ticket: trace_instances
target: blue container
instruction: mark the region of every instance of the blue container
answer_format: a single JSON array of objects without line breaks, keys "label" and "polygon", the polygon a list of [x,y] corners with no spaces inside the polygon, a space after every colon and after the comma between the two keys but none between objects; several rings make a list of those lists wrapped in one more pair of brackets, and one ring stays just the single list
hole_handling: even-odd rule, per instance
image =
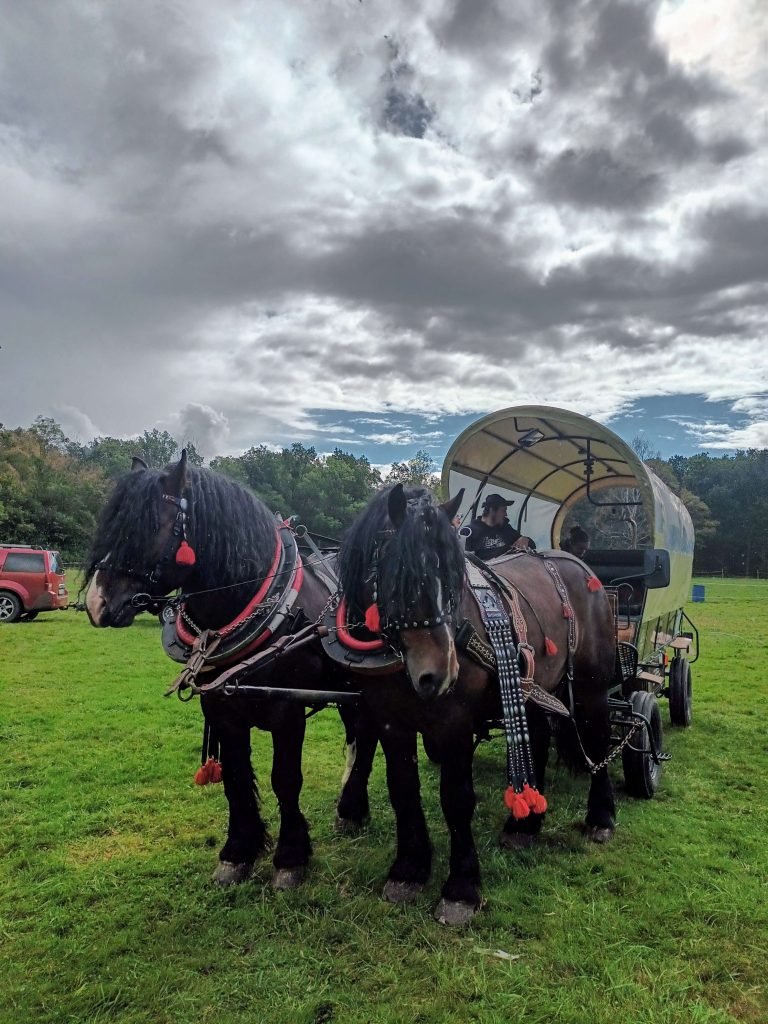
[{"label": "blue container", "polygon": [[705,602],[705,585],[693,585],[692,590],[692,599],[693,603],[701,603]]}]

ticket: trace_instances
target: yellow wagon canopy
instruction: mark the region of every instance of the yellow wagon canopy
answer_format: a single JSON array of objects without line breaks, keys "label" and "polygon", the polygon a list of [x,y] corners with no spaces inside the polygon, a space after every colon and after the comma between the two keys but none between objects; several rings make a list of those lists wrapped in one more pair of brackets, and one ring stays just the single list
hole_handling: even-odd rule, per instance
[{"label": "yellow wagon canopy", "polygon": [[561,505],[587,488],[599,490],[609,486],[631,486],[643,489],[649,486],[648,470],[631,448],[608,428],[579,414],[565,410],[540,406],[520,406],[499,411],[476,421],[459,436],[446,457],[443,472],[443,485],[452,491],[451,473],[478,481],[483,491],[496,487]]}]

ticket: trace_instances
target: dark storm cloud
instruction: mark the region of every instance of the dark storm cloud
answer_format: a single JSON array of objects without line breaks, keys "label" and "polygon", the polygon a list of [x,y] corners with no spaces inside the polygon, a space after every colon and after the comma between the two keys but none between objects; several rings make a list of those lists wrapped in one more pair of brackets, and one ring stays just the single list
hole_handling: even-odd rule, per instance
[{"label": "dark storm cloud", "polygon": [[604,149],[590,149],[582,151],[567,149],[545,168],[542,179],[544,190],[555,202],[566,201],[577,205],[635,209],[646,206],[658,198],[663,183],[659,174],[619,161]]}]

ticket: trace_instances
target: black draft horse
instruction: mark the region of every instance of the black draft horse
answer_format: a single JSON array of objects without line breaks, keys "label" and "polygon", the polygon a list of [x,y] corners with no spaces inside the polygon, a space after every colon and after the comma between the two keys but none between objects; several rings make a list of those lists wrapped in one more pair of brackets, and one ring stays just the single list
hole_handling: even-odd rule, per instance
[{"label": "black draft horse", "polygon": [[[163,471],[149,469],[136,458],[133,470],[118,481],[99,521],[88,558],[86,606],[91,623],[99,627],[128,627],[135,619],[134,595],[146,591],[159,598],[181,586],[188,595],[185,614],[201,629],[216,630],[235,620],[269,574],[275,553],[277,524],[274,516],[258,498],[237,483],[210,470],[190,467],[184,452],[178,464]],[[301,759],[305,728],[305,707],[284,701],[271,702],[212,693],[201,697],[203,714],[219,738],[224,788],[229,807],[228,832],[213,879],[224,886],[244,881],[270,842],[260,811],[258,791],[251,762],[250,729],[254,726],[271,732],[273,741],[272,786],[279,804],[280,830],[274,853],[273,886],[291,889],[303,880],[311,852],[309,830],[298,804],[303,780]],[[259,684],[324,690],[345,688],[338,669],[323,655],[319,641],[283,656],[259,675]],[[339,804],[340,823],[353,831],[368,815],[367,779],[376,739],[371,737],[371,750],[361,749],[353,787],[343,791]],[[307,560],[295,609],[303,612],[306,620],[316,621],[330,595],[313,570],[312,559]],[[188,503],[187,538],[197,557],[193,565],[178,565],[174,557],[182,539],[173,533],[182,497]],[[350,720],[344,715],[348,739],[352,739]]]},{"label": "black draft horse", "polygon": [[[472,771],[475,730],[489,720],[499,720],[501,709],[497,677],[457,650],[454,640],[457,625],[468,619],[482,637],[486,635],[477,603],[465,585],[465,558],[452,522],[461,497],[441,506],[427,488],[397,486],[379,493],[355,522],[342,543],[338,567],[351,621],[360,621],[376,596],[383,634],[401,651],[406,671],[386,678],[360,676],[359,682],[385,753],[389,791],[396,818],[398,848],[385,886],[384,897],[399,903],[411,900],[421,891],[431,872],[431,847],[421,803],[416,741],[420,732],[429,757],[441,765],[440,800],[450,836],[450,869],[435,916],[444,923],[461,924],[471,919],[481,904],[480,871],[471,826],[475,805]],[[557,566],[569,592],[578,637],[573,655],[573,690],[577,724],[585,752],[596,765],[607,755],[611,740],[607,695],[615,673],[614,617],[604,590],[587,588],[583,564],[561,557]],[[546,635],[557,646],[557,653],[535,658],[535,683],[550,693],[557,690],[567,671],[568,627],[561,600],[540,556],[528,554],[494,563],[495,571],[522,593],[529,640],[537,652],[543,650]],[[603,843],[614,833],[615,805],[607,767],[592,775],[586,814],[587,836]],[[542,786],[550,738],[547,715],[528,703],[527,710],[537,781]],[[531,813],[528,818],[506,820],[501,842],[510,847],[528,845],[541,828],[543,815]]]}]

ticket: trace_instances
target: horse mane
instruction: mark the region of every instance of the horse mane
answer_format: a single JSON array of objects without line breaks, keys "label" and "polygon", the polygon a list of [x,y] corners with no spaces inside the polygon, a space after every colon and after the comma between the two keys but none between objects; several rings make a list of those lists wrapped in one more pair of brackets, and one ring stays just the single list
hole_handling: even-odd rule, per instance
[{"label": "horse mane", "polygon": [[[240,484],[209,469],[188,466],[185,494],[189,501],[187,537],[197,556],[197,561],[189,581],[190,589],[207,590],[257,578],[268,573],[274,555],[275,519],[263,502]],[[155,561],[149,556],[159,524],[164,481],[170,468],[163,470],[150,469],[127,473],[118,479],[102,513],[87,557],[86,585],[93,576],[98,563],[108,557],[113,564],[151,571]]]},{"label": "horse mane", "polygon": [[[339,557],[339,576],[350,612],[360,615],[371,596],[366,594],[366,582],[378,552],[379,605],[387,616],[398,622],[408,618],[408,611],[421,597],[434,604],[435,587],[425,587],[425,581],[439,579],[444,597],[457,606],[462,593],[464,578],[464,557],[455,529],[433,493],[423,486],[406,486],[407,513],[401,527],[395,531],[389,518],[388,503],[392,487],[383,488],[369,503],[350,528],[342,542]],[[441,610],[433,606],[428,613],[435,614]]]}]

